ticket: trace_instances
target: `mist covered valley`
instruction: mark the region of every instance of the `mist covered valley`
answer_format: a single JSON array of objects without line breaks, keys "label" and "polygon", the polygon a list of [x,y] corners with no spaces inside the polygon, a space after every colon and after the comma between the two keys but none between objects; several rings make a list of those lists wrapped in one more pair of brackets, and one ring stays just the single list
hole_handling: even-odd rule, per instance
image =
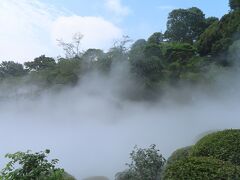
[{"label": "mist covered valley", "polygon": [[[58,32],[63,22],[70,26],[74,24],[72,38],[68,41],[64,39],[57,39],[57,44],[61,49],[62,55],[56,58],[42,55],[25,62],[11,61],[0,61],[0,138],[0,180],[69,180],[77,179],[82,180],[88,177],[96,176],[94,180],[101,180],[100,175],[112,180],[158,180],[200,178],[205,176],[200,168],[210,168],[205,170],[208,178],[215,177],[228,179],[239,177],[240,167],[239,140],[240,118],[240,68],[239,63],[240,51],[240,4],[238,0],[229,0],[229,12],[221,17],[209,17],[198,7],[171,9],[167,19],[167,27],[165,32],[155,32],[150,36],[144,39],[133,40],[128,36],[123,36],[114,42],[110,49],[104,50],[96,48],[82,49],[82,44],[86,43],[85,37],[73,22],[65,23],[72,18],[79,23],[84,20],[76,16],[61,17],[52,23],[53,15],[47,22],[54,25],[54,33]],[[23,1],[27,7],[33,10],[41,20],[46,20],[46,16],[50,12],[43,3],[29,4]],[[96,20],[107,26],[106,33],[100,32],[105,37],[112,27],[101,18],[87,18],[86,26]],[[0,10],[6,8],[9,3],[0,3]],[[50,159],[55,158],[60,159],[47,164],[46,158]],[[75,177],[67,179],[66,172]],[[42,153],[28,154],[27,150]],[[201,144],[205,137],[208,144]],[[15,154],[4,156],[8,153],[21,152]],[[86,39],[90,41],[88,35],[86,31]],[[186,168],[190,161],[190,169]],[[14,160],[8,165],[9,159]],[[203,152],[209,148],[209,152]],[[54,169],[60,167],[65,169]],[[44,157],[50,153],[49,157]]]}]

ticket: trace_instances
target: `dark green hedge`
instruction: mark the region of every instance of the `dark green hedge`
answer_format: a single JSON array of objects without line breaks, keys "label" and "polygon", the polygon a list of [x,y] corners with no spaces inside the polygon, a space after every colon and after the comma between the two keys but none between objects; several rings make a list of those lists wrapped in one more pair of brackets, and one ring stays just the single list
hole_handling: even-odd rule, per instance
[{"label": "dark green hedge", "polygon": [[167,165],[169,165],[179,160],[182,160],[188,158],[190,154],[190,152],[192,148],[192,146],[187,146],[189,147],[183,147],[185,148],[178,149],[172,153],[172,155],[168,158],[167,163]]},{"label": "dark green hedge", "polygon": [[198,141],[196,144],[193,148],[191,154],[193,156],[200,157],[198,156],[209,157],[213,157],[213,158],[225,161],[229,161],[234,164],[239,165],[240,165],[240,130],[235,130],[231,129],[233,130],[227,130],[221,131],[207,135]]},{"label": "dark green hedge", "polygon": [[163,177],[164,180],[229,180],[240,179],[240,168],[239,166],[235,166],[228,162],[221,161],[213,158],[203,157],[191,157],[182,160],[176,161],[170,165],[166,167]]}]

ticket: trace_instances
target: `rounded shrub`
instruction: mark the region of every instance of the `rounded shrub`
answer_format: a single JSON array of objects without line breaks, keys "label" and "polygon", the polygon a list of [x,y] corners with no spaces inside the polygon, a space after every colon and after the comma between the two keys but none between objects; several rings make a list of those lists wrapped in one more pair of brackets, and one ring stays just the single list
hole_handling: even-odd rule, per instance
[{"label": "rounded shrub", "polygon": [[64,172],[63,176],[63,180],[76,180],[73,176],[66,172]]},{"label": "rounded shrub", "polygon": [[172,153],[172,155],[168,158],[166,166],[167,165],[169,165],[175,162],[176,161],[185,159],[189,157],[191,149],[192,149],[192,146],[188,146],[183,148],[178,149]]},{"label": "rounded shrub", "polygon": [[226,130],[213,133],[210,134],[205,136],[196,143],[191,152],[192,157],[193,156],[200,157],[211,157],[224,161],[228,161],[236,165],[240,165],[240,130],[238,129],[234,129],[236,130],[230,129],[232,130]]},{"label": "rounded shrub", "polygon": [[239,179],[240,177],[240,167],[232,164],[228,162],[223,161],[208,157],[190,157],[185,159],[177,161],[176,161],[168,166],[166,168],[163,175],[163,179],[166,180],[204,180],[216,180],[220,179],[224,180],[231,179]]}]

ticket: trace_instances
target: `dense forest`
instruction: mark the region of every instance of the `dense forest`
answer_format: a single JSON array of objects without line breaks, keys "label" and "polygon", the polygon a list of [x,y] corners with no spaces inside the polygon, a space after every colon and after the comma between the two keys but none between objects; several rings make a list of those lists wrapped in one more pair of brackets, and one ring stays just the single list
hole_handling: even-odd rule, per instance
[{"label": "dense forest", "polygon": [[[107,53],[100,49],[89,49],[83,52],[80,48],[81,41],[84,36],[79,33],[74,34],[71,42],[57,41],[65,53],[65,57],[54,58],[43,55],[22,64],[16,61],[2,61],[0,65],[0,85],[14,86],[31,84],[38,87],[36,91],[26,94],[17,93],[18,96],[35,96],[47,89],[58,91],[64,88],[73,87],[81,83],[82,78],[91,73],[96,73],[102,76],[109,76],[116,71],[116,67],[126,69],[127,77],[135,82],[133,90],[125,92],[124,97],[131,100],[152,100],[161,97],[169,87],[177,89],[183,86],[201,85],[208,86],[213,82],[216,76],[222,72],[239,68],[240,48],[240,0],[229,0],[230,11],[219,19],[215,17],[206,17],[203,11],[196,7],[185,9],[175,9],[169,13],[166,32],[154,32],[147,40],[141,38],[133,43],[128,36],[124,36],[121,41],[116,41]],[[166,160],[156,147],[152,144],[147,150],[136,147],[130,155],[131,161],[127,166],[127,170],[116,174],[116,180],[155,180],[208,179],[212,180],[219,179],[240,179],[240,130],[226,130],[208,134],[199,140],[195,145],[177,150]],[[73,180],[76,179],[57,166],[58,160],[49,161],[47,157],[51,151],[47,150],[43,152],[33,153],[31,151],[5,155],[11,160],[0,173],[0,180]],[[1,100],[8,97],[4,95]]]},{"label": "dense forest", "polygon": [[85,75],[92,72],[97,72],[103,75],[111,75],[110,73],[114,71],[114,67],[121,67],[129,69],[129,79],[134,79],[136,83],[134,92],[126,96],[132,99],[153,97],[161,95],[166,87],[179,87],[182,83],[191,84],[210,84],[214,76],[229,68],[238,66],[240,35],[240,13],[238,1],[230,1],[230,11],[220,19],[213,17],[206,18],[204,14],[199,8],[195,7],[187,9],[176,9],[169,13],[167,24],[167,30],[164,32],[154,32],[147,40],[140,39],[130,45],[131,41],[128,36],[124,36],[122,40],[115,42],[113,47],[108,52],[98,49],[89,49],[85,51],[81,51],[80,46],[83,37],[80,33],[76,33],[73,37],[73,41],[69,43],[59,40],[59,44],[63,49],[65,53],[66,57],[60,57],[56,59],[43,55],[23,64],[17,63],[13,61],[3,61],[0,65],[0,74],[1,82],[13,84],[19,83],[32,84],[36,84],[44,89],[54,87],[62,88],[66,85],[73,86],[81,82],[81,78]]}]

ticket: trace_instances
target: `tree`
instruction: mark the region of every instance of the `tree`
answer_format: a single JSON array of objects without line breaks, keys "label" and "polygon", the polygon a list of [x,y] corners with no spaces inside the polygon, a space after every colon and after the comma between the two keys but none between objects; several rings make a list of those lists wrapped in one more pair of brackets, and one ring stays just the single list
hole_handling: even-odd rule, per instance
[{"label": "tree", "polygon": [[195,7],[187,9],[176,9],[172,11],[169,15],[167,23],[167,29],[165,33],[165,37],[170,41],[184,42],[191,43],[192,43],[197,40],[201,33],[204,31],[205,27],[205,16],[201,10]]},{"label": "tree", "polygon": [[88,49],[87,51],[83,53],[82,57],[83,63],[83,68],[84,70],[88,70],[92,68],[96,63],[96,62],[100,61],[104,58],[105,54],[101,49]]},{"label": "tree", "polygon": [[84,36],[80,33],[75,33],[72,38],[72,42],[65,42],[61,39],[57,39],[58,45],[63,48],[63,50],[65,51],[65,55],[67,59],[68,58],[80,57],[82,53],[80,50],[80,47],[81,41],[83,37]]},{"label": "tree", "polygon": [[[142,149],[137,147],[136,146],[130,155],[130,157],[132,161],[129,165],[128,163],[129,169],[127,172],[123,172],[125,177],[127,177],[131,180],[157,180],[161,179],[161,174],[165,163],[165,159],[163,157],[156,148],[156,145],[152,145],[148,148],[146,149]],[[118,174],[119,177],[121,177],[121,174]],[[124,180],[128,180],[127,178]]]},{"label": "tree", "polygon": [[161,46],[160,46],[156,44],[147,44],[144,50],[144,54],[146,58],[154,56],[161,58],[162,57],[162,53]]},{"label": "tree", "polygon": [[87,51],[83,53],[82,58],[85,62],[87,62],[91,63],[97,61],[104,56],[104,52],[100,49],[88,49]]},{"label": "tree", "polygon": [[0,65],[0,76],[1,78],[10,77],[16,77],[26,75],[27,71],[28,70],[24,69],[23,65],[19,63],[16,63],[12,61],[3,61]]},{"label": "tree", "polygon": [[229,0],[229,5],[231,9],[231,10],[235,10],[240,8],[240,0]]},{"label": "tree", "polygon": [[214,23],[219,21],[220,20],[216,17],[209,17],[205,19],[206,28],[208,28],[210,26]]},{"label": "tree", "polygon": [[146,40],[144,39],[140,39],[138,40],[132,44],[131,48],[129,52],[129,57],[131,62],[133,62],[141,59],[144,58],[144,50],[147,44]]},{"label": "tree", "polygon": [[19,152],[12,154],[7,154],[6,157],[10,159],[12,159],[7,164],[0,174],[1,174],[2,179],[7,180],[21,180],[63,180],[64,174],[64,170],[56,167],[57,162],[58,164],[58,160],[56,159],[51,160],[50,163],[47,159],[47,156],[50,152],[50,150],[45,150],[44,152],[32,153],[30,152],[32,151],[23,152]]},{"label": "tree", "polygon": [[54,59],[50,57],[45,57],[47,56],[43,55],[39,57],[34,59],[34,61],[30,62],[25,62],[24,65],[25,65],[27,69],[31,71],[31,70],[38,71],[46,69],[53,68],[56,64],[55,60]]},{"label": "tree", "polygon": [[203,56],[208,55],[215,55],[213,56],[221,55],[226,52],[233,42],[233,40],[235,40],[240,39],[240,25],[239,21],[240,17],[240,11],[233,11],[223,16],[220,20],[221,21],[216,21],[205,30],[201,35],[196,44],[199,54]]},{"label": "tree", "polygon": [[148,39],[148,43],[151,44],[149,43],[157,44],[158,44],[158,45],[164,41],[164,34],[163,34],[160,32],[156,32],[152,34]]}]

